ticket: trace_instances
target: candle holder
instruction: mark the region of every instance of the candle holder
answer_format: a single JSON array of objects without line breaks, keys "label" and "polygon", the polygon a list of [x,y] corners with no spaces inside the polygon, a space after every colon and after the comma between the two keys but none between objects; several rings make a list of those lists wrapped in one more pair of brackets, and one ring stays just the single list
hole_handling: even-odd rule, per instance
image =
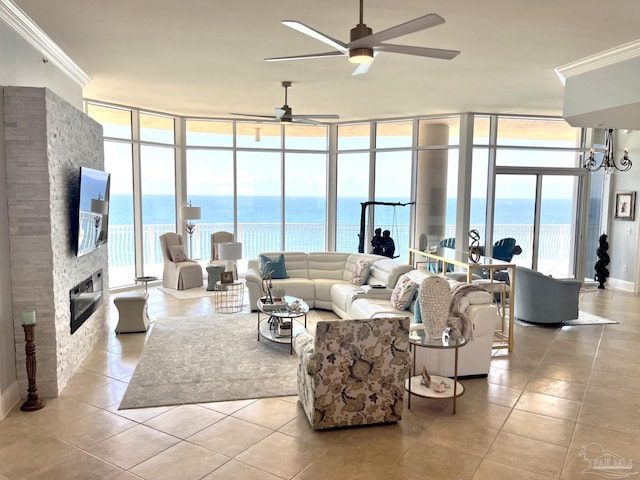
[{"label": "candle holder", "polygon": [[31,324],[23,324],[23,328],[25,333],[25,344],[26,366],[28,381],[28,394],[27,399],[20,407],[22,411],[35,411],[41,409],[45,406],[45,401],[38,398],[36,383],[36,356],[35,333],[35,323]]}]

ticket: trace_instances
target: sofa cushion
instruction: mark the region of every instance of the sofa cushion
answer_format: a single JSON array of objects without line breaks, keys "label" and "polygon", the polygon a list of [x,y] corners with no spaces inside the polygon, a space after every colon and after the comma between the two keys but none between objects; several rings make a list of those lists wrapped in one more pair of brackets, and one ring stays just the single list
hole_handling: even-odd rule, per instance
[{"label": "sofa cushion", "polygon": [[370,268],[372,262],[364,259],[358,259],[355,265],[355,267],[350,280],[351,283],[357,285],[363,285],[366,281],[369,275]]},{"label": "sofa cushion", "polygon": [[265,272],[265,268],[269,262],[270,264],[270,268],[273,272],[272,279],[284,279],[289,278],[287,274],[284,255],[280,255],[277,257],[269,257],[265,255],[259,255],[260,263],[260,268],[262,272]]},{"label": "sofa cushion", "polygon": [[399,310],[405,310],[409,308],[414,298],[418,288],[418,285],[406,275],[402,275],[398,280],[391,296],[390,302],[393,307]]},{"label": "sofa cushion", "polygon": [[346,262],[349,256],[349,253],[331,252],[310,252],[308,255],[308,278],[313,279],[321,279],[344,280],[343,275]]},{"label": "sofa cushion", "polygon": [[[366,283],[370,285],[380,284],[392,289],[395,286],[400,275],[412,271],[413,267],[408,264],[399,263],[393,259],[383,258],[375,261],[371,266],[369,276]],[[347,277],[345,280],[349,280]]]},{"label": "sofa cushion", "polygon": [[341,280],[319,279],[314,279],[315,291],[315,300],[316,308],[331,310],[334,308],[332,291],[334,286],[341,285],[347,285],[353,288],[355,287],[351,284],[347,284]]},{"label": "sofa cushion", "polygon": [[390,305],[389,300],[382,299],[360,298],[356,298],[351,305],[350,314],[351,318],[370,318],[384,316],[399,316],[397,315],[408,316],[413,322],[413,316],[409,310],[404,311],[401,313]]},{"label": "sofa cushion", "polygon": [[298,278],[289,278],[285,279],[277,279],[272,281],[274,289],[282,289],[285,295],[296,297],[304,300],[308,304],[310,308],[315,308],[315,286],[313,280]]},{"label": "sofa cushion", "polygon": [[184,262],[188,260],[188,258],[182,245],[175,245],[167,247],[171,258],[171,261],[175,263]]}]

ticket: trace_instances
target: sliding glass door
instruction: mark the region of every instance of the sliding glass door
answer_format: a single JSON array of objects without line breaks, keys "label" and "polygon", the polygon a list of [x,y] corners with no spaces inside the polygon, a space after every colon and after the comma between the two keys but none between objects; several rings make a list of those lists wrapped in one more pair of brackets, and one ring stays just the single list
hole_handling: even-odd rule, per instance
[{"label": "sliding glass door", "polygon": [[513,237],[523,252],[513,257],[512,262],[559,278],[575,277],[576,272],[576,243],[578,228],[578,214],[580,177],[551,171],[546,171],[539,173],[518,173],[513,168],[511,173],[500,173],[496,174],[494,222],[494,242],[502,238]]}]

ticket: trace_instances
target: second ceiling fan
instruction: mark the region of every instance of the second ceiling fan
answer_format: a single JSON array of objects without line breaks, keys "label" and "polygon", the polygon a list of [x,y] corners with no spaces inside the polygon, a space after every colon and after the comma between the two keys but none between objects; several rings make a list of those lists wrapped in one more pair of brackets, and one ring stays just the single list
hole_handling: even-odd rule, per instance
[{"label": "second ceiling fan", "polygon": [[334,51],[311,54],[280,57],[265,58],[266,62],[333,57],[338,56],[348,56],[351,63],[359,64],[352,75],[363,74],[367,72],[375,56],[380,52],[396,53],[449,60],[458,55],[461,51],[403,45],[389,44],[383,42],[442,24],[446,21],[437,14],[428,14],[395,26],[374,34],[371,28],[367,27],[363,20],[363,4],[364,0],[360,0],[360,13],[359,22],[351,31],[349,44],[335,39],[300,22],[292,20],[282,20],[283,24],[324,43],[334,48]]},{"label": "second ceiling fan", "polygon": [[282,81],[281,85],[285,88],[284,105],[281,107],[276,107],[274,115],[251,114],[237,113],[230,113],[231,115],[235,115],[247,117],[253,117],[257,119],[261,119],[278,120],[282,123],[294,123],[321,124],[321,122],[316,119],[322,119],[326,120],[333,119],[339,119],[338,114],[309,114],[293,115],[291,107],[288,104],[288,97],[287,93],[292,84],[292,81]]}]

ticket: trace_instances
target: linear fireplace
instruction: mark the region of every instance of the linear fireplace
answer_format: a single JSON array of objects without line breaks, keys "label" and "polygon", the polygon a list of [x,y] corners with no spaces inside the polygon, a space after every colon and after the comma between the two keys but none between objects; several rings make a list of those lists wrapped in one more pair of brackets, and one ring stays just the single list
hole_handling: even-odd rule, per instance
[{"label": "linear fireplace", "polygon": [[70,289],[70,308],[71,312],[70,331],[72,335],[91,315],[99,306],[101,302],[103,294],[103,271],[100,269],[77,285]]}]

